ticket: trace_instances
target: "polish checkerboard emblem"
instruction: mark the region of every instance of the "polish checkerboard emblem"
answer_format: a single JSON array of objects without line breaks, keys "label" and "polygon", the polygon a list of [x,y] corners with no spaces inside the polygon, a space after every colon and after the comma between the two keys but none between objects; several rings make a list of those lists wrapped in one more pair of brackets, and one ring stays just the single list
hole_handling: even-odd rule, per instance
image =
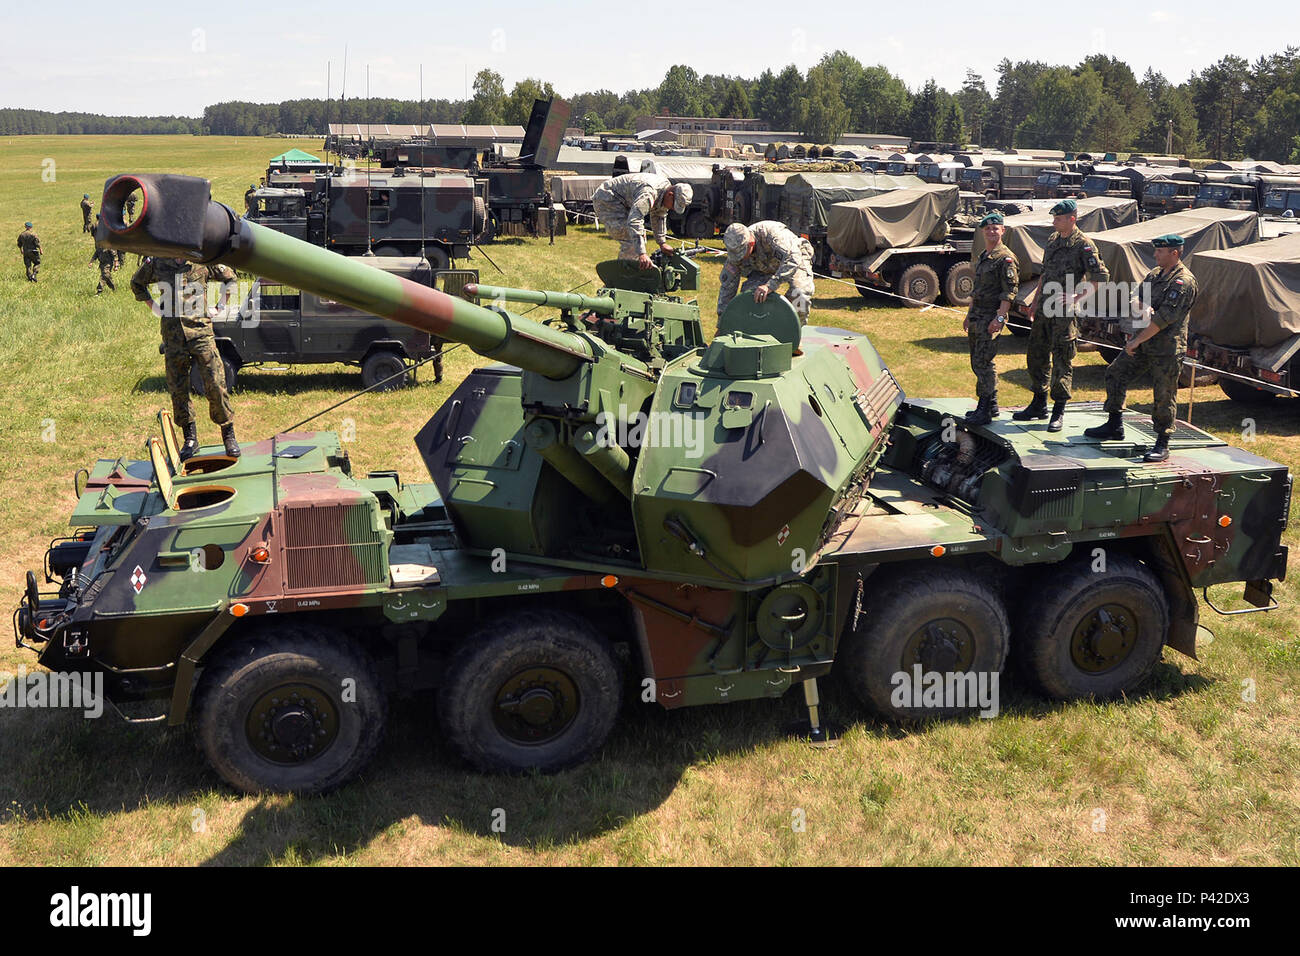
[{"label": "polish checkerboard emblem", "polygon": [[790,528],[787,523],[779,532],[777,536],[778,545],[782,545],[788,538],[790,534]]},{"label": "polish checkerboard emblem", "polygon": [[133,570],[130,579],[131,585],[136,593],[139,594],[147,582],[147,576],[141,567],[138,564]]}]

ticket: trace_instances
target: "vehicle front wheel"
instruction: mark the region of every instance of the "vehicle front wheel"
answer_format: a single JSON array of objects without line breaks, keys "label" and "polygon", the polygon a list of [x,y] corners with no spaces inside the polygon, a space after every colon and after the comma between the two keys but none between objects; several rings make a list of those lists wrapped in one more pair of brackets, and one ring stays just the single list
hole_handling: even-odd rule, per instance
[{"label": "vehicle front wheel", "polygon": [[1218,380],[1222,390],[1231,400],[1247,404],[1259,405],[1272,403],[1277,397],[1276,393],[1237,378],[1233,378],[1225,375]]},{"label": "vehicle front wheel", "polygon": [[210,765],[232,786],[249,793],[266,791],[313,794],[335,789],[363,770],[382,742],[387,716],[387,696],[370,655],[338,632],[322,627],[296,623],[281,623],[272,635],[258,636],[231,647],[205,668],[194,707],[199,743]]},{"label": "vehicle front wheel", "polygon": [[470,764],[483,772],[557,771],[584,761],[605,742],[621,706],[622,684],[618,666],[606,642],[580,617],[559,611],[536,611],[493,622],[465,638],[451,660],[438,693],[438,712],[442,729],[453,749]]},{"label": "vehicle front wheel", "polygon": [[[237,384],[238,368],[227,356],[223,355],[222,359],[225,387],[228,395],[234,393]],[[191,393],[197,396],[201,396],[205,394],[202,375],[197,362],[192,362],[190,369],[190,385]]]}]

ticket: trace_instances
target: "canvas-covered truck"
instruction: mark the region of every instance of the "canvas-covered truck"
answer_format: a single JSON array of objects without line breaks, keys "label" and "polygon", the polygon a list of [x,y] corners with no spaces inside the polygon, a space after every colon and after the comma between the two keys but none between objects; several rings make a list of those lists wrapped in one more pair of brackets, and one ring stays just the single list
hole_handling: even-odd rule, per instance
[{"label": "canvas-covered truck", "polygon": [[1127,321],[1130,311],[1127,296],[1156,265],[1152,240],[1158,236],[1176,233],[1184,238],[1183,255],[1195,274],[1195,258],[1202,252],[1247,246],[1259,241],[1259,217],[1255,212],[1215,208],[1196,208],[1093,235],[1099,255],[1107,267],[1115,294],[1098,295],[1093,301],[1093,306],[1080,316],[1078,324],[1080,338],[1099,345],[1101,353],[1110,360],[1123,348],[1134,327]]},{"label": "canvas-covered truck", "polygon": [[1294,397],[1300,392],[1300,233],[1234,248],[1198,252],[1188,264],[1197,278],[1198,296],[1189,316],[1189,357],[1203,366],[1225,373],[1218,378],[1221,389],[1233,400],[1253,403],[1272,402],[1280,395]]},{"label": "canvas-covered truck", "polygon": [[956,185],[924,184],[918,187],[892,191],[883,195],[832,206],[828,218],[829,272],[834,276],[852,279],[863,296],[870,296],[874,290],[884,290],[904,298],[904,304],[918,308],[936,301],[941,294],[950,305],[969,306],[975,284],[971,253],[975,230],[971,223],[959,219],[959,193]]},{"label": "canvas-covered truck", "polygon": [[[970,400],[909,399],[864,334],[802,322],[784,298],[737,298],[721,316],[712,342],[702,337],[694,262],[675,254],[644,271],[627,262],[601,263],[594,295],[471,285],[477,305],[260,227],[210,199],[210,184],[194,177],[136,174],[107,181],[97,242],[126,251],[221,263],[464,343],[492,363],[471,372],[414,438],[432,481],[404,481],[393,470],[358,474],[334,432],[284,432],[243,444],[237,459],[210,445],[182,463],[166,418],[143,458],[108,457],[77,475],[70,536],[51,544],[42,585],[33,571],[13,620],[17,638],[51,670],[103,676],[106,696],[120,711],[193,727],[209,763],[238,789],[319,792],[354,778],[382,744],[390,695],[433,689],[440,735],[477,770],[550,772],[593,756],[613,729],[626,685],[664,708],[780,697],[799,684],[809,711],[808,733],[819,733],[817,680],[835,669],[865,706],[895,721],[972,712],[1011,660],[1050,699],[1113,698],[1140,687],[1167,647],[1195,656],[1200,591],[1231,584],[1254,608],[1269,609],[1288,557],[1283,544],[1292,482],[1287,468],[1179,423],[1167,462],[1140,460],[1155,439],[1142,416],[1128,416],[1126,441],[1098,442],[1082,432],[1103,419],[1095,405],[1073,405],[1064,433],[1005,421],[963,428]],[[513,302],[556,311],[549,325],[510,310]],[[145,200],[137,220],[124,222],[122,201],[138,190]]]}]

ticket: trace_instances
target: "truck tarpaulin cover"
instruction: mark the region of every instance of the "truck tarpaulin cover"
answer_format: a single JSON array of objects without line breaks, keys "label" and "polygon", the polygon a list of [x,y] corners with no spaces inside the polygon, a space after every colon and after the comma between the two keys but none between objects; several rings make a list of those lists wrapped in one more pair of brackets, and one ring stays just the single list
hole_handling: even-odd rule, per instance
[{"label": "truck tarpaulin cover", "polygon": [[921,185],[922,181],[914,176],[896,176],[866,173],[824,173],[807,172],[794,175],[787,180],[781,201],[780,220],[794,231],[803,234],[828,228],[831,208],[837,204],[858,200]]},{"label": "truck tarpaulin cover", "polygon": [[[1047,210],[1035,210],[1005,218],[1006,231],[1003,242],[1017,258],[1021,280],[1037,277],[1040,273],[1045,246],[1054,229],[1053,218]],[[1116,197],[1097,197],[1078,200],[1077,226],[1087,235],[1137,223],[1139,218],[1138,206],[1135,200]],[[977,262],[985,246],[982,230],[977,229],[972,248],[972,262]]]},{"label": "truck tarpaulin cover", "polygon": [[1258,216],[1255,212],[1206,207],[1160,216],[1143,222],[1097,234],[1094,238],[1100,255],[1109,270],[1112,281],[1139,282],[1155,265],[1153,238],[1167,234],[1178,234],[1184,238],[1184,261],[1199,252],[1243,246],[1259,240]]},{"label": "truck tarpaulin cover", "polygon": [[862,200],[837,204],[830,209],[828,228],[828,242],[832,250],[843,257],[851,259],[862,258],[881,249],[910,247],[927,243],[935,232],[958,213],[959,191],[957,185],[939,184],[923,184],[913,188],[901,189]]},{"label": "truck tarpaulin cover", "polygon": [[579,176],[552,176],[550,190],[554,201],[563,202],[591,202],[595,192],[608,178],[604,176]]},{"label": "truck tarpaulin cover", "polygon": [[1273,348],[1300,332],[1300,234],[1293,234],[1239,248],[1199,252],[1187,263],[1197,280],[1198,294],[1190,315],[1190,330],[1219,345],[1243,348]]}]

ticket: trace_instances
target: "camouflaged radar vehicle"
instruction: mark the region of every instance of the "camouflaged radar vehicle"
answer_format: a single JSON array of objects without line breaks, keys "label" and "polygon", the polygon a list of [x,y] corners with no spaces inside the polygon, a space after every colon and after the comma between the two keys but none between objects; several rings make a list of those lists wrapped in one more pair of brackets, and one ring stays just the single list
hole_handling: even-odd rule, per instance
[{"label": "camouflaged radar vehicle", "polygon": [[[232,785],[247,789],[322,791],[354,776],[378,748],[391,694],[435,687],[441,733],[472,765],[485,771],[557,770],[593,755],[612,730],[626,685],[667,708],[779,696],[801,683],[816,727],[816,680],[833,669],[876,712],[904,719],[963,710],[961,698],[897,700],[892,693],[905,675],[992,675],[1014,658],[1046,695],[1064,699],[1129,692],[1149,674],[1166,644],[1194,656],[1199,588],[1244,580],[1249,601],[1267,607],[1273,582],[1285,574],[1288,469],[1179,424],[1168,462],[1144,465],[1139,456],[1153,440],[1144,416],[1129,416],[1126,442],[1099,443],[1082,434],[1101,414],[1076,404],[1061,434],[1003,419],[985,428],[962,428],[969,400],[908,400],[865,335],[800,322],[784,299],[735,300],[710,343],[702,339],[692,262],[675,256],[644,272],[604,262],[596,295],[476,287],[479,306],[267,230],[212,202],[205,179],[141,174],[107,182],[99,240],[112,248],[223,263],[459,341],[493,361],[469,375],[414,439],[433,482],[403,481],[391,470],[357,475],[335,433],[299,431],[244,444],[237,461],[210,447],[181,464],[167,422],[143,459],[103,459],[76,479],[75,534],[49,548],[43,590],[33,573],[15,617],[16,636],[54,670],[103,673],[113,703],[177,725],[192,717],[207,758]],[[550,325],[508,311],[512,302],[549,305],[560,312]],[[146,196],[138,219],[123,222],[122,199],[138,188]]]}]

